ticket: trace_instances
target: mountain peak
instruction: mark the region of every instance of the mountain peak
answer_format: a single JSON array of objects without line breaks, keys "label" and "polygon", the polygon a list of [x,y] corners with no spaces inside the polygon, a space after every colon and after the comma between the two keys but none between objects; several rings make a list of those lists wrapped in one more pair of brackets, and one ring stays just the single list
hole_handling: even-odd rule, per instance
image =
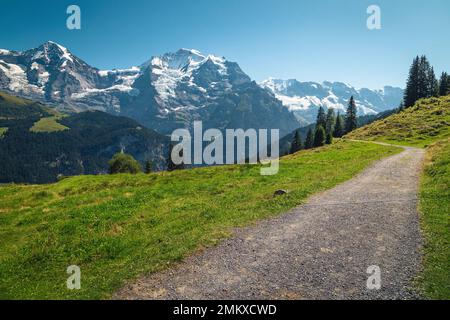
[{"label": "mountain peak", "polygon": [[65,67],[68,61],[73,63],[75,58],[69,51],[68,49],[57,43],[52,41],[47,41],[36,48],[25,51],[24,54],[29,57],[31,61],[35,61],[47,65],[60,65],[63,67]]},{"label": "mountain peak", "polygon": [[384,90],[357,89],[346,83],[325,81],[321,83],[311,82],[301,82],[295,79],[286,80],[271,78],[260,82],[260,86],[269,90],[290,110],[294,112],[298,119],[303,122],[308,123],[314,122],[318,107],[333,108],[338,111],[345,112],[350,96],[354,96],[358,109],[359,115],[373,114],[397,107],[403,95],[403,90],[400,88],[385,87]]}]

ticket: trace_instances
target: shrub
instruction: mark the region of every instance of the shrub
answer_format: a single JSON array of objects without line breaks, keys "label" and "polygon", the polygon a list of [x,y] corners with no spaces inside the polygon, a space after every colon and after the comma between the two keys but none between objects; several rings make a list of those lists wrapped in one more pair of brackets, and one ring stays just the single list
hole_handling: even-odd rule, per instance
[{"label": "shrub", "polygon": [[113,158],[108,162],[109,166],[109,174],[128,173],[135,174],[143,171],[140,165],[131,155],[123,153],[118,153],[113,156]]}]

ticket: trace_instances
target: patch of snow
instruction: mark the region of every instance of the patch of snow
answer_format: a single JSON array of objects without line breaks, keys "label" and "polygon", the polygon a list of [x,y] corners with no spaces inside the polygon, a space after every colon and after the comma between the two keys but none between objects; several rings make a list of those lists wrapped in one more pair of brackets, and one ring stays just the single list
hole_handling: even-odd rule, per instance
[{"label": "patch of snow", "polygon": [[31,66],[31,70],[39,70],[39,64],[35,62],[33,62]]},{"label": "patch of snow", "polygon": [[30,92],[38,93],[42,93],[42,89],[34,85],[30,85],[27,79],[25,71],[21,66],[15,64],[1,63],[0,65],[0,69],[10,80],[9,84],[8,89],[12,91],[17,92],[32,93]]}]

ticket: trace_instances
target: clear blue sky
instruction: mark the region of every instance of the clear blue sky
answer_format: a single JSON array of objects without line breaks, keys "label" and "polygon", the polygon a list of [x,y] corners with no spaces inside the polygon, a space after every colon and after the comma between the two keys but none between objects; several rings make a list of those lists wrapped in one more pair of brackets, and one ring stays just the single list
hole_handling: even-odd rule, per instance
[{"label": "clear blue sky", "polygon": [[[152,56],[182,48],[195,48],[203,52],[217,54],[239,63],[243,70],[256,80],[260,81],[270,76],[282,78],[296,78],[302,81],[344,81],[359,87],[379,88],[385,85],[404,86],[407,71],[413,57],[418,54],[426,54],[439,74],[442,70],[450,70],[450,0],[413,1],[409,0],[168,0],[131,0],[125,1],[103,0],[28,0],[0,0],[0,48],[22,50],[37,46],[48,39],[59,42],[90,64],[101,69],[122,68],[141,64]],[[69,4],[78,4],[82,12],[82,31],[71,31],[66,28],[66,9]],[[367,8],[371,3],[381,6],[382,20],[382,30],[372,32],[366,28]]]}]

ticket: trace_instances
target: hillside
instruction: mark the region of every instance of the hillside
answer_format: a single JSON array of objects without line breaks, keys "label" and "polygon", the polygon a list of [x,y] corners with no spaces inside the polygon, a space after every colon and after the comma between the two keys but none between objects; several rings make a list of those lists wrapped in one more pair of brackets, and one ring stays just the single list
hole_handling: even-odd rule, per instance
[{"label": "hillside", "polygon": [[[330,188],[354,176],[376,160],[400,152],[399,148],[347,141],[343,141],[325,147],[301,152],[282,158],[279,173],[273,176],[260,176],[260,166],[243,165],[221,166],[149,174],[125,175],[79,176],[65,179],[55,184],[35,186],[12,185],[0,186],[0,298],[74,298],[107,298],[126,281],[134,279],[142,274],[160,270],[203,247],[213,245],[223,238],[231,235],[234,227],[248,225],[257,220],[280,214],[302,203],[310,195]],[[81,290],[70,291],[66,289],[66,267],[74,264],[80,266],[83,278]],[[274,192],[280,188],[290,191],[287,195],[275,197]]]},{"label": "hillside", "polygon": [[450,132],[450,96],[419,100],[415,105],[399,113],[356,130],[344,138],[386,142],[399,145],[418,147],[426,147],[426,157],[423,170],[419,196],[420,200],[421,226],[425,243],[423,251],[424,255],[424,261],[423,272],[417,280],[418,286],[424,296],[433,299],[450,299],[450,272],[449,268],[450,250],[449,190]]},{"label": "hillside", "polygon": [[450,139],[446,139],[433,144],[428,148],[422,180],[420,198],[420,210],[422,214],[422,219],[423,233],[426,243],[424,248],[425,258],[425,265],[423,275],[419,280],[419,284],[425,295],[432,299],[450,299],[450,201]]},{"label": "hillside", "polygon": [[420,100],[412,107],[382,120],[376,121],[366,126],[356,130],[347,135],[346,138],[352,139],[378,141],[411,146],[424,147],[434,142],[446,138],[450,136],[450,95],[445,97],[425,99]]},{"label": "hillside", "polygon": [[168,143],[167,138],[153,131],[139,125],[136,121],[123,117],[119,117],[96,111],[67,115],[56,111],[38,102],[19,98],[0,92],[0,164],[0,183],[16,182],[21,183],[41,183],[54,182],[59,174],[69,176],[73,175],[106,173],[108,167],[107,163],[115,153],[124,150],[132,155],[142,163],[149,159],[154,163],[154,169],[164,169]]}]

